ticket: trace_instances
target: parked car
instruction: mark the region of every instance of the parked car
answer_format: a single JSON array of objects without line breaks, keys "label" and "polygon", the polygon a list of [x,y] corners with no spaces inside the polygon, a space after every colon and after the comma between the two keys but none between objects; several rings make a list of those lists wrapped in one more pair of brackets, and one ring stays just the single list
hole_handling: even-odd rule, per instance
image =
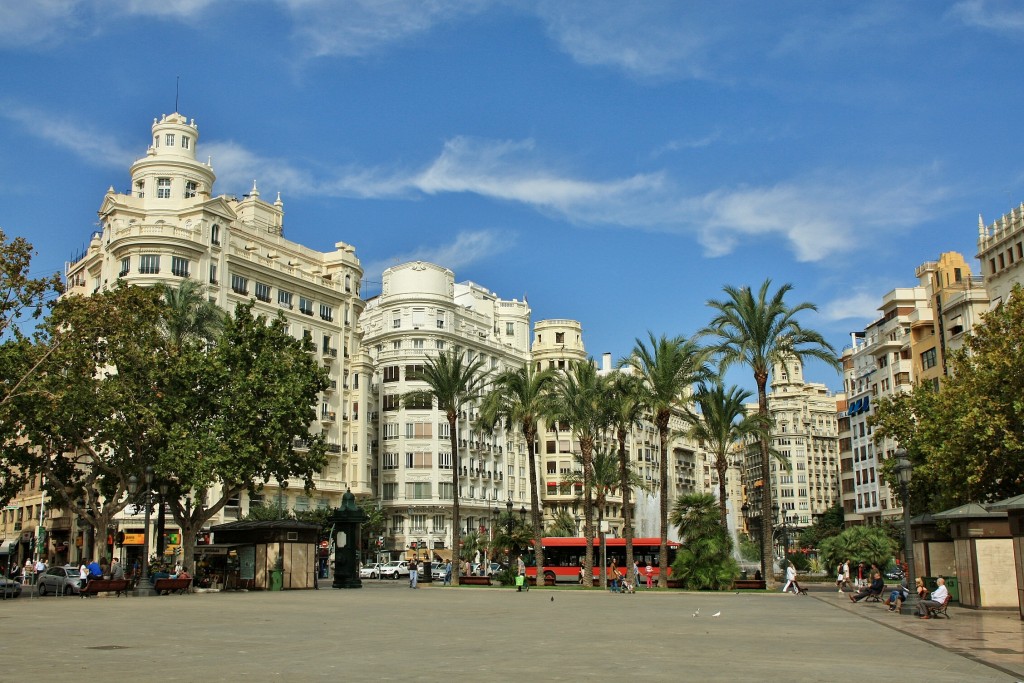
[{"label": "parked car", "polygon": [[72,565],[49,567],[43,574],[37,577],[37,591],[40,596],[51,594],[59,595],[64,594],[78,594],[80,590],[80,580],[78,568]]},{"label": "parked car", "polygon": [[398,579],[402,576],[408,577],[409,575],[408,561],[391,561],[380,567],[380,578]]},{"label": "parked car", "polygon": [[446,570],[446,563],[433,562],[431,572],[432,580],[437,581],[443,581]]},{"label": "parked car", "polygon": [[13,598],[20,596],[22,589],[22,585],[20,581],[3,577],[0,577],[0,599]]},{"label": "parked car", "polygon": [[361,579],[365,578],[368,579],[381,579],[381,567],[380,563],[373,562],[375,563],[364,564],[360,569],[359,574]]}]

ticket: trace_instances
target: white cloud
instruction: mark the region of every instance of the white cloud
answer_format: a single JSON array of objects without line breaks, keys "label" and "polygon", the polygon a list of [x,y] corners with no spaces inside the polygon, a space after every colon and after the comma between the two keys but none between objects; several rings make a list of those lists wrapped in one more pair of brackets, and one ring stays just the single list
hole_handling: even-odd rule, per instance
[{"label": "white cloud", "polygon": [[995,0],[961,0],[950,9],[949,15],[961,21],[967,25],[990,30],[1015,34],[1024,28],[1024,9],[1019,2],[1010,2]]},{"label": "white cloud", "polygon": [[60,117],[39,109],[8,100],[0,100],[0,116],[18,125],[27,133],[68,151],[88,162],[100,167],[124,168],[140,156],[122,145],[120,139],[85,123],[80,118]]},{"label": "white cloud", "polygon": [[452,243],[438,246],[420,247],[411,251],[393,255],[385,259],[364,264],[364,271],[369,279],[378,279],[385,269],[394,265],[415,261],[424,261],[442,266],[455,272],[484,258],[490,257],[514,247],[516,235],[507,231],[489,230],[461,231]]},{"label": "white cloud", "polygon": [[828,321],[835,321],[854,320],[861,324],[865,324],[877,318],[879,314],[878,310],[881,302],[882,292],[854,291],[834,300],[820,307],[820,312],[823,318]]},{"label": "white cloud", "polygon": [[704,76],[703,54],[717,32],[712,25],[696,25],[697,10],[676,2],[623,3],[616,0],[562,0],[558,2],[539,3],[537,10],[553,40],[578,63],[594,66],[612,66],[633,75],[646,77],[682,73],[695,77]]},{"label": "white cloud", "polygon": [[84,4],[83,0],[34,0],[27,2],[23,0],[0,0],[0,48],[5,48],[43,45],[58,42],[78,28],[80,23],[78,13]]}]

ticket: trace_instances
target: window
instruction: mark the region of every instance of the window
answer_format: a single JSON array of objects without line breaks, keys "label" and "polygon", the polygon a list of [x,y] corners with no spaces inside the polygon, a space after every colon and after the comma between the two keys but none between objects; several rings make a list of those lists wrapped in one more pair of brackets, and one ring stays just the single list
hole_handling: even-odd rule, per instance
[{"label": "window", "polygon": [[438,422],[438,437],[441,439],[450,440],[450,424],[447,421],[443,422]]},{"label": "window", "polygon": [[300,295],[300,300],[299,307],[300,313],[311,316],[313,315],[313,301]]},{"label": "window", "polygon": [[136,196],[139,198],[144,198],[144,180],[139,180],[135,182],[135,186]]},{"label": "window", "polygon": [[242,276],[233,273],[231,280],[231,285],[232,291],[238,294],[247,295],[248,293],[248,279]]},{"label": "window", "polygon": [[451,500],[454,498],[453,493],[454,488],[452,482],[440,482],[438,486],[438,498],[443,499]]},{"label": "window", "polygon": [[401,327],[401,316],[400,312],[396,311],[392,314],[393,321],[392,326],[393,329],[397,329]]},{"label": "window", "polygon": [[443,533],[445,529],[444,515],[433,515],[432,520],[432,532],[437,533]]},{"label": "window", "polygon": [[438,454],[438,467],[441,469],[452,469],[452,457],[451,453],[442,452]]},{"label": "window", "polygon": [[936,366],[937,364],[937,352],[935,348],[932,348],[922,353],[921,358],[922,368],[926,370]]},{"label": "window", "polygon": [[444,329],[445,327],[445,321],[443,317],[439,316],[436,321],[436,325],[437,329]]},{"label": "window", "polygon": [[211,243],[215,245],[220,245],[220,235],[219,237],[220,230],[219,225],[216,224],[211,227]]},{"label": "window", "polygon": [[445,342],[442,340],[435,340],[435,348],[438,350],[443,350],[445,347]]},{"label": "window", "polygon": [[292,308],[292,294],[284,290],[278,289],[278,302],[279,306],[284,307],[290,309]]},{"label": "window", "polygon": [[430,452],[408,452],[406,455],[406,467],[413,469],[430,469],[432,466],[432,457]]},{"label": "window", "polygon": [[505,335],[511,336],[515,334],[515,324],[512,322],[506,322],[506,328]]},{"label": "window", "polygon": [[184,198],[192,198],[196,197],[197,191],[197,183],[194,181],[186,181],[185,184]]},{"label": "window", "polygon": [[415,438],[432,438],[432,423],[405,423],[406,438],[410,439]]},{"label": "window", "polygon": [[270,285],[256,281],[254,289],[255,298],[263,302],[271,302],[271,290]]},{"label": "window", "polygon": [[402,342],[399,340],[394,340],[392,343],[392,349],[395,350],[400,350],[401,348]]},{"label": "window", "polygon": [[382,468],[385,470],[394,470],[398,469],[399,459],[398,453],[389,453],[385,452],[382,456]]},{"label": "window", "polygon": [[429,409],[433,407],[433,401],[431,395],[415,395],[409,397],[406,401],[406,407],[410,409]]},{"label": "window", "polygon": [[190,149],[190,137],[185,135],[181,135],[181,147],[184,149]]},{"label": "window", "polygon": [[139,261],[139,274],[158,274],[159,272],[160,259],[159,255],[141,255]]},{"label": "window", "polygon": [[346,273],[344,280],[344,286],[346,292],[351,292],[351,275]]},{"label": "window", "polygon": [[320,304],[320,316],[322,320],[329,321],[333,321],[333,311],[332,307],[326,304]]},{"label": "window", "polygon": [[393,423],[384,423],[384,440],[392,440],[398,438],[398,423],[397,422]]},{"label": "window", "polygon": [[188,259],[176,256],[172,256],[172,275],[179,277],[189,277],[190,273],[189,272],[190,268]]},{"label": "window", "polygon": [[125,277],[130,271],[130,257],[125,257],[121,259],[121,268],[118,277]]},{"label": "window", "polygon": [[395,382],[399,381],[399,366],[385,366],[383,369],[383,382],[387,383],[390,382]]},{"label": "window", "polygon": [[382,411],[394,411],[399,409],[400,405],[400,396],[397,394],[385,394],[382,399]]},{"label": "window", "polygon": [[217,273],[217,264],[210,264],[209,269],[209,282],[214,285],[218,284]]},{"label": "window", "polygon": [[173,147],[175,143],[175,136],[173,133],[165,134],[165,139],[164,144],[168,147]]},{"label": "window", "polygon": [[562,332],[556,332],[555,337],[556,337],[555,342],[557,344],[564,344],[564,333]]},{"label": "window", "polygon": [[418,350],[424,350],[424,339],[413,339],[413,349]]},{"label": "window", "polygon": [[393,500],[396,498],[398,485],[397,483],[384,483],[383,486],[382,496],[384,500]]},{"label": "window", "polygon": [[169,199],[171,196],[171,178],[157,178],[157,198],[164,199]]}]

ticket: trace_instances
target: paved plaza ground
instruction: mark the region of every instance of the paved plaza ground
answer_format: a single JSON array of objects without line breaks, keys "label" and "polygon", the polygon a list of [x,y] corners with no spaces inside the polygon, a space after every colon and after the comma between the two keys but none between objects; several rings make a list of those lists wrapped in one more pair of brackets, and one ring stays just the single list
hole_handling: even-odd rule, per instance
[{"label": "paved plaza ground", "polygon": [[[412,591],[405,582],[368,581],[362,590],[221,593],[139,598],[20,598],[0,603],[0,681],[88,681],[118,679],[175,681],[442,680],[486,681],[561,680],[725,680],[806,682],[848,680],[1011,681],[1024,679],[1024,660],[1020,622],[1004,611],[989,623],[960,609],[949,622],[891,615],[878,606],[855,604],[833,592],[817,591],[806,597],[762,593],[724,594],[658,592],[621,595],[595,591],[536,589],[518,594],[514,589],[425,587]],[[936,646],[927,639],[929,632],[954,636],[946,648],[997,647],[1017,654],[995,668]]]}]

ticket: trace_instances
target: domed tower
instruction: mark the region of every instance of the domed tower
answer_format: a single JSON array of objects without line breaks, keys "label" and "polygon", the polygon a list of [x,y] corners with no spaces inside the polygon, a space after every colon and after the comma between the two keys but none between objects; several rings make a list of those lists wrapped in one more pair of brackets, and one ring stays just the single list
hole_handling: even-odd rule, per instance
[{"label": "domed tower", "polygon": [[153,121],[152,130],[152,143],[144,157],[136,161],[130,168],[133,196],[142,200],[145,211],[150,214],[173,213],[193,203],[211,198],[215,175],[211,166],[196,160],[196,148],[199,137],[198,128],[194,120],[190,121],[180,114],[174,113]]}]

